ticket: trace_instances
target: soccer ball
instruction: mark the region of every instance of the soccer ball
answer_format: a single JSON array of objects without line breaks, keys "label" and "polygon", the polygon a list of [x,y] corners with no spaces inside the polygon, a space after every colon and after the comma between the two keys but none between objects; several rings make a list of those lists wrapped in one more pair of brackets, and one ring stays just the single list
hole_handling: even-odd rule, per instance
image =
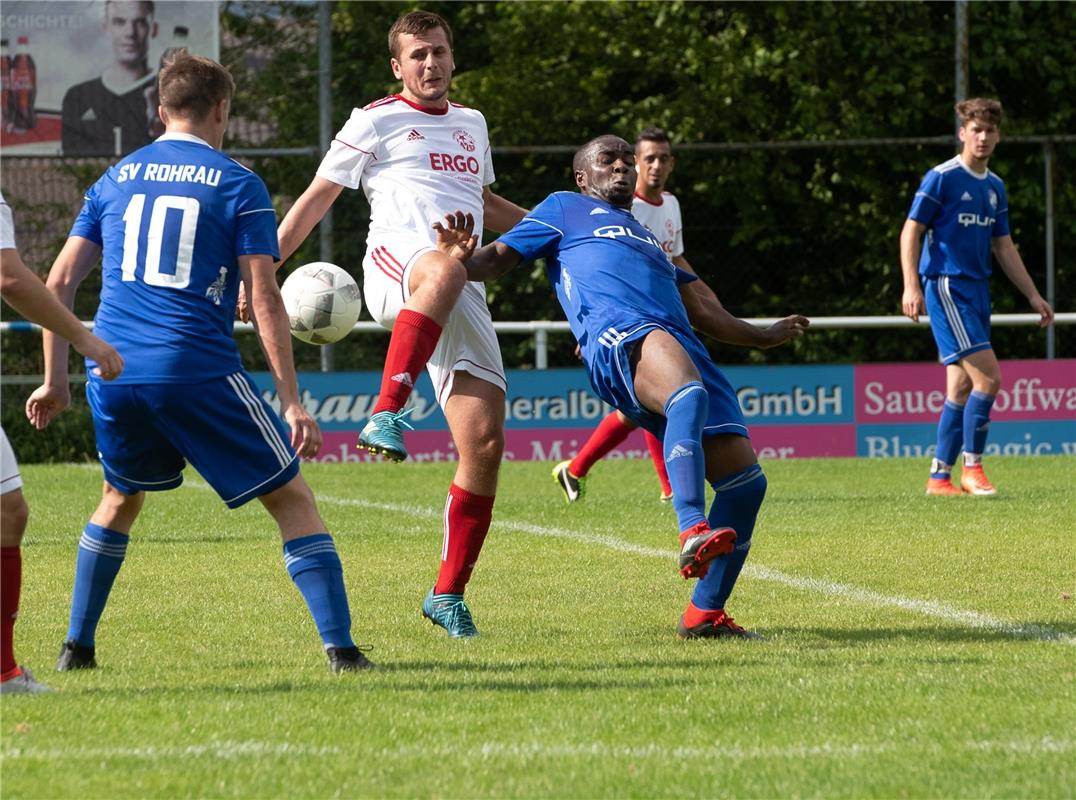
[{"label": "soccer ball", "polygon": [[280,288],[293,336],[305,342],[318,345],[336,342],[345,337],[357,321],[362,307],[360,290],[355,280],[342,268],[327,262],[315,262],[299,267],[288,276]]}]

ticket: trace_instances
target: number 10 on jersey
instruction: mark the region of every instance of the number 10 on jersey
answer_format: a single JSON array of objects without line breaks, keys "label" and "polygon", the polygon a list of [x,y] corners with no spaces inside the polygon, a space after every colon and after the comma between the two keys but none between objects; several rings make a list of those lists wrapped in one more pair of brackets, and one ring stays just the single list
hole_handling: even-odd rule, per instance
[{"label": "number 10 on jersey", "polygon": [[[146,194],[134,194],[124,213],[124,242],[121,266],[122,280],[135,282],[137,265],[140,261],[144,263],[143,281],[150,285],[179,289],[185,288],[190,284],[194,244],[200,208],[198,200],[188,196],[160,195],[154,199],[149,212],[149,219],[144,254],[139,251],[142,226],[145,218]],[[178,237],[173,234],[166,237],[166,224],[170,211],[180,212],[181,216]]]}]

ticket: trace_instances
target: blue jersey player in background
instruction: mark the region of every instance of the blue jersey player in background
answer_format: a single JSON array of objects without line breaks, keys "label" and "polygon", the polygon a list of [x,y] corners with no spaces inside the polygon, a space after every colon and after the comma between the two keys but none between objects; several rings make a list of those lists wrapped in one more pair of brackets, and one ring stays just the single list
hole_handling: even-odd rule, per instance
[{"label": "blue jersey player in background", "polygon": [[[179,487],[186,462],[194,466],[231,509],[257,498],[278,522],[286,566],[310,610],[335,673],[372,666],[354,644],[340,558],[299,469],[299,456],[315,456],[321,444],[321,431],[299,401],[288,323],[274,275],[278,251],[275,214],[265,185],[254,173],[220,153],[235,85],[227,71],[214,61],[180,51],[160,72],[160,112],[167,133],[110,168],[86,194],[84,206],[49,276],[49,286],[70,308],[78,285],[101,256],[103,275],[95,332],[120,352],[127,366],[121,378],[107,383],[90,374],[87,390],[104,477],[103,497],[80,538],[69,628],[56,669],[63,671],[95,667],[95,632],[147,492]],[[291,436],[244,370],[232,333],[239,284],[242,280]],[[66,340],[45,333],[46,382],[28,399],[27,414],[42,429],[69,401]]]},{"label": "blue jersey player in background", "polygon": [[[651,232],[630,214],[636,173],[633,147],[621,138],[606,135],[590,141],[577,152],[572,168],[581,193],[560,192],[550,195],[509,232],[474,253],[473,220],[458,212],[435,225],[442,251],[465,260],[472,281],[493,279],[525,261],[545,257],[548,275],[575,335],[593,388],[600,397],[662,441],[680,533],[680,574],[700,579],[676,630],[680,638],[762,638],[734,623],[724,609],[748,554],[756,518],[768,484],[752,448],[735,392],[691,327],[728,343],[767,348],[802,335],[810,321],[795,314],[762,331],[728,313],[712,292],[697,289],[696,277],[672,264]],[[717,494],[707,514],[704,483],[709,482]]]},{"label": "blue jersey player in background", "polygon": [[[987,439],[991,409],[1001,385],[1001,370],[990,340],[990,303],[989,282],[993,254],[1008,277],[1040,315],[1043,328],[1053,322],[1053,310],[1037,290],[1010,235],[1008,205],[1003,182],[987,165],[1000,139],[1001,105],[996,100],[973,98],[956,104],[962,153],[926,172],[899,237],[903,282],[902,313],[914,320],[926,309],[942,363],[946,366],[946,400],[940,416],[935,453],[926,488],[927,495],[994,495],[997,491],[984,474],[981,460]],[[964,460],[959,488],[951,482],[952,467],[963,448]]]}]

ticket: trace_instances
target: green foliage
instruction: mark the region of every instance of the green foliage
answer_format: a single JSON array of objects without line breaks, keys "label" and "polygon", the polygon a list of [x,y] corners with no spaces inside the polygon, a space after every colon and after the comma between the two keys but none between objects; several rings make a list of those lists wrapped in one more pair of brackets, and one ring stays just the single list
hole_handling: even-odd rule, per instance
[{"label": "green foliage", "polygon": [[35,387],[30,385],[4,386],[0,406],[0,421],[18,460],[22,464],[41,462],[73,462],[92,461],[96,452],[94,429],[90,410],[85,398],[84,384],[78,383],[72,386],[72,405],[55,418],[44,431],[38,431],[29,424],[24,411],[26,400]]},{"label": "green foliage", "polygon": [[[611,131],[630,139],[648,124],[665,127],[679,145],[677,169],[670,184],[684,206],[686,256],[732,310],[743,316],[771,316],[798,311],[814,315],[899,314],[900,278],[897,235],[921,174],[954,152],[947,145],[733,151],[691,150],[695,142],[760,142],[944,135],[952,131],[953,11],[951,3],[713,3],[647,2],[432,3],[422,6],[443,14],[454,27],[457,69],[452,98],[485,112],[494,146],[569,145],[558,152],[497,155],[498,193],[530,206],[552,191],[572,188],[569,150],[595,135]],[[1076,37],[1057,34],[1076,31],[1076,3],[994,3],[970,5],[971,92],[999,95],[1007,107],[1005,135],[1072,132],[1076,83]],[[307,6],[234,4],[224,23],[247,35],[256,23],[274,31],[273,61],[256,74],[237,103],[258,108],[274,123],[281,144],[311,143],[316,137],[316,49],[309,40],[313,13]],[[384,35],[394,19],[414,3],[339,3],[333,6],[334,126],[342,125],[351,109],[395,91]],[[1014,236],[1040,289],[1044,289],[1044,207],[1041,146],[1003,143],[993,166],[1008,182]],[[812,336],[766,359],[830,361],[931,359],[935,354],[928,336],[845,332]],[[1071,299],[1072,269],[1063,255],[1076,249],[1076,182],[1068,179],[1076,160],[1076,146],[1056,147],[1055,211],[1058,297]],[[559,318],[542,272],[531,268],[490,286],[491,305],[499,319]],[[361,262],[369,210],[359,192],[345,192],[336,206],[334,253],[355,271]],[[313,172],[313,159],[276,159],[258,166],[285,203],[302,191]],[[999,334],[998,349],[1005,357],[1040,357],[1044,347],[1041,331],[1021,327]],[[997,311],[1026,311],[1025,302],[1003,276],[992,283]],[[724,361],[750,361],[759,355],[723,348]],[[1059,352],[1072,355],[1073,334],[1058,330]],[[316,246],[312,237],[294,263],[313,259]],[[305,26],[303,35],[280,34],[292,29],[284,17]],[[515,355],[525,359],[529,345],[522,343]]]},{"label": "green foliage", "polygon": [[[944,135],[952,131],[953,23],[951,3],[861,2],[700,3],[701,2],[430,2],[454,26],[456,71],[453,99],[484,111],[495,147],[538,145],[549,151],[496,153],[497,192],[528,207],[555,190],[572,189],[571,150],[592,136],[611,131],[631,140],[645,126],[660,125],[673,137],[679,159],[669,187],[682,199],[687,259],[739,316],[898,314],[901,285],[897,235],[922,173],[954,152],[947,144],[779,149],[779,142]],[[237,79],[233,131],[225,147],[313,147],[309,154],[245,159],[266,180],[281,216],[307,186],[319,162],[317,4],[282,2],[229,2],[222,5],[222,59]],[[1006,109],[1003,136],[1072,133],[1076,125],[1076,3],[970,3],[970,91],[1001,97]],[[398,90],[388,63],[386,33],[393,20],[416,3],[366,2],[332,5],[333,129],[339,128],[353,109]],[[936,351],[923,330],[813,332],[792,346],[762,353],[713,344],[712,351],[720,363],[932,360]],[[1013,235],[1040,290],[1045,291],[1045,213],[1043,148],[1003,140],[991,167],[1007,180]],[[1076,239],[1076,144],[1053,147],[1058,310],[1073,310]],[[540,262],[487,286],[496,319],[560,319]],[[359,276],[370,212],[361,191],[345,191],[333,207],[333,260]],[[56,202],[29,208],[11,198],[24,239],[58,251],[69,225],[69,212]],[[385,337],[353,336],[333,349],[336,369],[379,369],[384,356]],[[38,336],[11,333],[3,337],[4,373],[39,374],[43,369]],[[1003,358],[1040,357],[1045,349],[1041,330],[1025,327],[994,330],[993,341]],[[999,273],[991,283],[996,312],[1027,311],[1023,296]],[[56,161],[79,186],[88,186],[108,163],[104,159]],[[96,305],[101,272],[93,270],[76,298],[76,314],[89,319]],[[524,365],[534,359],[530,337],[503,337],[506,363]],[[558,367],[576,364],[568,337],[553,337],[549,363]],[[265,361],[253,335],[237,337],[246,366],[263,370]],[[320,258],[317,234],[310,237],[282,270]],[[1064,357],[1076,355],[1076,327],[1056,328],[1057,352]],[[297,367],[319,370],[320,349],[295,344]],[[714,151],[698,144],[768,142],[768,149]],[[51,259],[35,252],[34,265],[43,268]],[[5,403],[5,420],[21,413]]]}]

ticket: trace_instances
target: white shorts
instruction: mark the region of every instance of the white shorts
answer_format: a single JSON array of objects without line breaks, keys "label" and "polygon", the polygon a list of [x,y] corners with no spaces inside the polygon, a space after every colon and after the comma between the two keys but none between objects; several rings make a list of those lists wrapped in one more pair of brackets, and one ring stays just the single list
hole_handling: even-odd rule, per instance
[{"label": "white shorts", "polygon": [[[439,342],[427,365],[439,406],[443,408],[452,391],[454,372],[464,371],[506,391],[507,385],[500,349],[486,300],[484,282],[467,282],[444,327]],[[419,257],[437,249],[427,238],[394,234],[390,237],[367,240],[368,249],[363,263],[365,303],[372,317],[385,328],[391,329],[399,312],[411,295],[408,288],[410,272]]]},{"label": "white shorts", "polygon": [[20,489],[23,484],[16,459],[5,432],[0,426],[0,495]]}]

